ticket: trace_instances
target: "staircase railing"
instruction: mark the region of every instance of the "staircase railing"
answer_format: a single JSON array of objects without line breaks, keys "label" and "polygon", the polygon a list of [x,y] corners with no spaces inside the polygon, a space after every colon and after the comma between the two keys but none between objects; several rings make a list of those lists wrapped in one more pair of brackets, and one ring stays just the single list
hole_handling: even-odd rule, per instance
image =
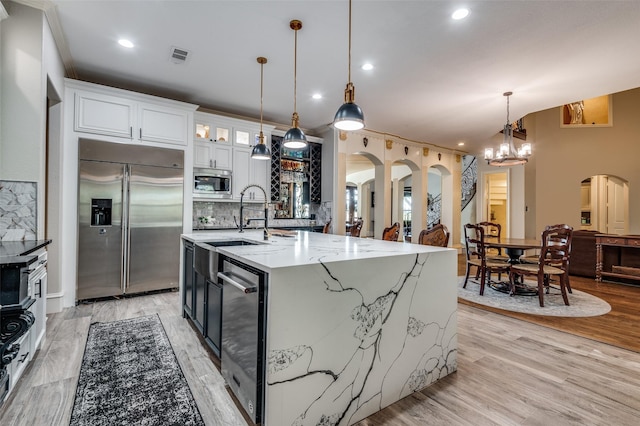
[{"label": "staircase railing", "polygon": [[461,211],[465,209],[468,204],[472,201],[475,196],[476,192],[477,184],[477,160],[474,156],[472,160],[462,173],[461,182]]}]

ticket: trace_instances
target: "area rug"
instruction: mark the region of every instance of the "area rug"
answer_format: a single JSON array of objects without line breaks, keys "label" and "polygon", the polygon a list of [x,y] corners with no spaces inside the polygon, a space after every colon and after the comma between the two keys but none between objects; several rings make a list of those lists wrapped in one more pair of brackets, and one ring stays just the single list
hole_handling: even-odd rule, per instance
[{"label": "area rug", "polygon": [[153,315],[118,321],[91,324],[81,367],[70,424],[74,426],[131,425],[204,425],[203,421],[158,315]]},{"label": "area rug", "polygon": [[604,315],[612,309],[607,302],[597,297],[575,289],[568,295],[570,306],[565,305],[559,288],[552,287],[549,294],[544,295],[544,307],[540,307],[538,296],[511,296],[486,286],[483,297],[479,295],[479,285],[470,279],[466,288],[462,288],[464,277],[458,277],[458,297],[464,300],[489,307],[510,311],[535,315],[567,317],[586,317]]}]

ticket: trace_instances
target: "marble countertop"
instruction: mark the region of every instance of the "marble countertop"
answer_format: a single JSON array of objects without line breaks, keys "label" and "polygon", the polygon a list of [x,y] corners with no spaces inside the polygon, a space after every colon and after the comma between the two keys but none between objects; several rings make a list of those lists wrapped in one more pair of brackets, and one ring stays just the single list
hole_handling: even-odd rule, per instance
[{"label": "marble countertop", "polygon": [[232,246],[217,247],[219,252],[266,271],[273,269],[299,266],[322,263],[326,263],[407,255],[421,253],[441,252],[453,249],[398,242],[392,242],[366,238],[350,237],[331,234],[316,233],[305,231],[296,231],[293,237],[276,236],[272,235],[268,241],[264,241],[262,230],[248,230],[242,233],[234,231],[218,231],[190,233],[181,235],[184,239],[194,242],[233,240],[241,239],[256,242],[258,245]]},{"label": "marble countertop", "polygon": [[51,243],[53,241],[49,239],[47,240],[38,240],[16,241],[6,241],[0,242],[0,264],[29,263],[32,256],[27,256],[31,253]]}]

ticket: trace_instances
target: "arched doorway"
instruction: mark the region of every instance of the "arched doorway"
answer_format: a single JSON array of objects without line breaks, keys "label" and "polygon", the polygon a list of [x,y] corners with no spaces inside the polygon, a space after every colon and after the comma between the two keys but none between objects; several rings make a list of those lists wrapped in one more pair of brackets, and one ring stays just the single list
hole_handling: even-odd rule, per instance
[{"label": "arched doorway", "polygon": [[600,232],[623,235],[629,232],[629,205],[628,182],[620,177],[609,175],[595,175],[583,180],[580,184],[581,205],[580,222],[580,229],[596,230]]},{"label": "arched doorway", "polygon": [[373,213],[373,208],[375,204],[375,157],[373,160],[370,156],[357,153],[348,155],[346,163],[345,214],[346,227],[348,228],[355,218],[362,218],[363,223],[360,235],[362,237],[372,237],[373,233],[375,217]]}]

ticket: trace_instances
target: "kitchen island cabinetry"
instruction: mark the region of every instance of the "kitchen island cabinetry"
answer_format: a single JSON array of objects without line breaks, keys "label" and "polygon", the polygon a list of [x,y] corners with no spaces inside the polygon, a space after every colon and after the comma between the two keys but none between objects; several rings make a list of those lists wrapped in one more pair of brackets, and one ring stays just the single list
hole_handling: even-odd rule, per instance
[{"label": "kitchen island cabinetry", "polygon": [[220,334],[222,305],[222,290],[220,285],[211,281],[196,271],[194,267],[194,244],[190,241],[184,241],[183,260],[182,310],[184,318],[189,318],[216,355],[220,356]]},{"label": "kitchen island cabinetry", "polygon": [[[250,363],[259,367],[257,385],[262,396],[259,402],[242,405],[248,411],[263,406],[258,416],[264,426],[300,424],[352,424],[456,371],[457,367],[456,311],[457,307],[457,252],[452,249],[299,231],[294,238],[274,236],[264,243],[261,230],[248,230],[239,235],[237,231],[212,231],[183,235],[183,244],[200,241],[249,240],[259,244],[216,247],[223,256],[264,274],[264,328],[261,332],[264,345],[263,355]],[[255,317],[255,312],[234,312],[234,317],[243,320],[225,328],[225,312],[228,282],[224,279],[222,284],[223,310],[223,347],[221,363],[225,363],[225,342],[237,342],[247,336],[241,323]]]},{"label": "kitchen island cabinetry", "polygon": [[193,302],[194,290],[193,292],[195,278],[194,261],[194,246],[192,242],[187,241],[184,243],[183,258],[183,291],[182,295],[183,313],[183,317],[191,317],[193,314]]},{"label": "kitchen island cabinetry", "polygon": [[218,283],[207,280],[207,287],[206,322],[204,336],[206,341],[212,349],[216,355],[220,356],[221,346],[221,331],[222,309],[222,285]]}]

